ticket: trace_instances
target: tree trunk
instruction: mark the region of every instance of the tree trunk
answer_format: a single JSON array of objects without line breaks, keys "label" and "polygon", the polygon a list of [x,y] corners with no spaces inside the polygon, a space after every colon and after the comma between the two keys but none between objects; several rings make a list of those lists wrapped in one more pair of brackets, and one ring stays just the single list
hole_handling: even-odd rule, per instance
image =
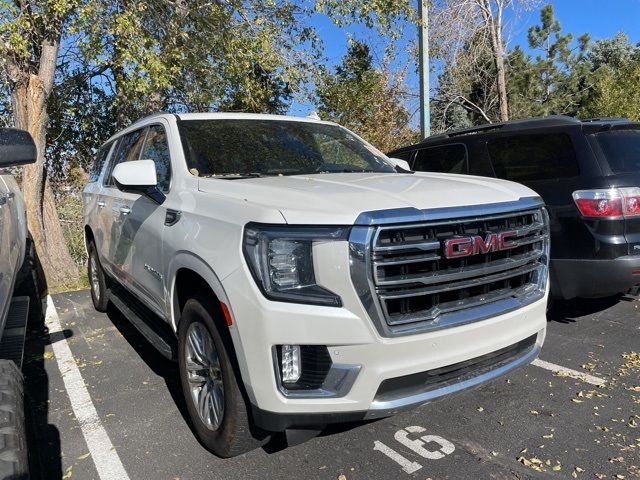
[{"label": "tree trunk", "polygon": [[501,38],[495,33],[491,35],[496,38],[492,41],[493,45],[492,49],[493,51],[494,60],[497,72],[497,86],[501,121],[509,121],[508,104],[505,70],[504,59],[504,52]]},{"label": "tree trunk", "polygon": [[509,117],[504,58],[504,47],[502,37],[502,20],[504,5],[502,2],[496,2],[497,8],[495,18],[490,0],[477,0],[483,17],[485,27],[489,30],[493,58],[497,74],[497,85],[500,115],[501,121],[508,121]]},{"label": "tree trunk", "polygon": [[15,126],[30,132],[36,145],[38,154],[36,163],[24,167],[22,183],[29,231],[31,235],[49,287],[59,287],[77,282],[79,275],[77,267],[70,255],[65,241],[54,201],[53,191],[47,181],[44,160],[48,122],[48,117],[46,109],[48,96],[52,88],[55,64],[57,56],[57,45],[43,45],[40,69],[38,74],[24,73],[14,87],[12,94],[12,98]]}]

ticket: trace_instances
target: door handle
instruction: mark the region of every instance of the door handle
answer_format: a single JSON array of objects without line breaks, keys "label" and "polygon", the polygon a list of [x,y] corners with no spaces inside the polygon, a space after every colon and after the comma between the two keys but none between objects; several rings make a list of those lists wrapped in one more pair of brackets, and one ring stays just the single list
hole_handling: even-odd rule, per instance
[{"label": "door handle", "polygon": [[98,201],[97,204],[98,208],[104,208],[106,204],[104,201]]},{"label": "door handle", "polygon": [[120,207],[120,209],[119,210],[122,215],[126,215],[130,214],[131,210],[129,207]]}]

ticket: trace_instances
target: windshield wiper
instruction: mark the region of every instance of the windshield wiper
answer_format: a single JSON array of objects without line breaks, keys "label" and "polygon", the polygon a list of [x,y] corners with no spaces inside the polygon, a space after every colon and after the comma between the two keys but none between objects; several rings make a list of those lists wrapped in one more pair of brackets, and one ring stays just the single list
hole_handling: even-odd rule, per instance
[{"label": "windshield wiper", "polygon": [[253,172],[247,172],[245,173],[230,173],[226,174],[210,175],[209,178],[217,178],[221,179],[232,180],[252,178],[261,178],[267,176],[261,173]]}]

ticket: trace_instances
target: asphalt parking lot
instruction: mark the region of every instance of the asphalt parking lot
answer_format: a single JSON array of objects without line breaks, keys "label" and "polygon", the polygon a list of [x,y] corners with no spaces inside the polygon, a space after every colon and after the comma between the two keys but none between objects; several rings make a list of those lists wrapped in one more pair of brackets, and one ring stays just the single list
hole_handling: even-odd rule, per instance
[{"label": "asphalt parking lot", "polygon": [[189,428],[177,378],[177,367],[159,356],[115,308],[102,315],[93,309],[88,290],[54,295],[49,305],[46,322],[31,318],[24,369],[31,408],[31,445],[33,478],[96,479],[116,478],[145,479],[220,479],[237,478],[374,479],[596,478],[619,479],[640,478],[640,302],[631,297],[560,304],[550,312],[547,339],[540,358],[546,362],[590,375],[579,379],[532,364],[483,387],[377,422],[331,427],[320,436],[299,446],[286,448],[278,437],[264,448],[226,461],[209,454],[197,441]]}]

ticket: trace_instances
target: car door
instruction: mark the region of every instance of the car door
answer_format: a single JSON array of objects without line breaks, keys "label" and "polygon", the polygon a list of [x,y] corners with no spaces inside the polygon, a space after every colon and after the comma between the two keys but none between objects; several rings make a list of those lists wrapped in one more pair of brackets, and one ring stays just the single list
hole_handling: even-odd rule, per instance
[{"label": "car door", "polygon": [[[159,314],[165,310],[166,304],[164,282],[165,266],[168,262],[163,257],[163,235],[167,213],[167,209],[145,195],[139,195],[131,205],[131,210],[127,217],[129,222],[136,227],[124,230],[122,235],[133,235],[125,241],[135,246],[135,254],[132,258],[132,268],[134,287],[150,307],[157,309]],[[171,182],[171,161],[166,127],[161,124],[154,124],[149,126],[140,156],[141,160],[153,160],[155,164],[159,190],[165,194],[169,193]]]},{"label": "car door", "polygon": [[9,199],[10,194],[9,189],[3,175],[0,175],[0,322],[4,322],[12,294],[13,279],[15,274],[12,255],[11,254],[11,243],[13,235],[15,235],[11,213],[11,203]]},{"label": "car door", "polygon": [[132,209],[133,203],[138,199],[139,195],[120,191],[115,185],[112,175],[113,170],[116,165],[122,162],[138,160],[147,131],[145,127],[126,134],[119,141],[116,149],[111,158],[104,176],[101,194],[99,196],[99,222],[104,233],[104,239],[102,253],[105,268],[123,285],[129,289],[133,289],[133,278],[132,259],[135,254],[135,245],[131,242],[135,235],[133,231],[137,228],[129,215]]},{"label": "car door", "polygon": [[92,168],[90,172],[88,182],[83,192],[83,211],[85,220],[85,224],[90,226],[98,253],[102,263],[107,267],[106,263],[103,259],[107,258],[106,254],[108,250],[109,232],[111,221],[110,214],[107,216],[105,212],[105,206],[109,200],[102,187],[103,171],[112,151],[117,148],[117,141],[107,143],[100,148],[96,154]]}]

